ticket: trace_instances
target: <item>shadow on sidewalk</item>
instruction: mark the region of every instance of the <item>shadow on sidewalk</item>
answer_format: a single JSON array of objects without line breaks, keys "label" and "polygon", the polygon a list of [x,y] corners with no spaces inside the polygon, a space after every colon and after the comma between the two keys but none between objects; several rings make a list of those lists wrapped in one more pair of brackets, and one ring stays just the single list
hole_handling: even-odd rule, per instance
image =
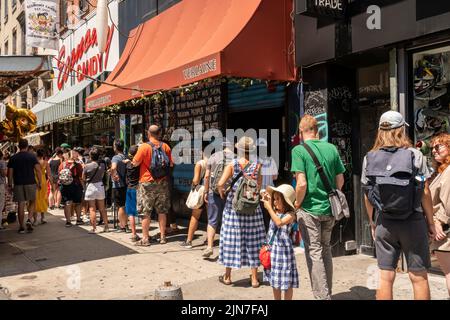
[{"label": "shadow on sidewalk", "polygon": [[100,234],[89,234],[88,231],[75,225],[70,228],[64,227],[65,221],[59,217],[49,214],[46,216],[49,223],[35,227],[33,233],[18,234],[18,228],[17,224],[13,224],[9,225],[7,230],[0,231],[0,277],[10,276],[80,263],[84,262],[138,253],[136,251],[115,241],[111,240]]},{"label": "shadow on sidewalk", "polygon": [[362,286],[355,286],[351,288],[349,292],[344,292],[333,295],[332,296],[332,300],[375,300],[376,298],[376,290],[372,290]]}]

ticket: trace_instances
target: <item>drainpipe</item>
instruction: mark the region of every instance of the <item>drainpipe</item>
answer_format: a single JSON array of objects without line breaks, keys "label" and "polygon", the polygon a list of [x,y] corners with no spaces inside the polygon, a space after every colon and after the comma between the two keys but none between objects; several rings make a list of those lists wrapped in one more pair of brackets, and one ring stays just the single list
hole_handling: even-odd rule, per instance
[{"label": "drainpipe", "polygon": [[397,74],[397,50],[396,48],[389,50],[389,66],[390,88],[390,102],[391,110],[398,111],[399,111],[398,100]]}]

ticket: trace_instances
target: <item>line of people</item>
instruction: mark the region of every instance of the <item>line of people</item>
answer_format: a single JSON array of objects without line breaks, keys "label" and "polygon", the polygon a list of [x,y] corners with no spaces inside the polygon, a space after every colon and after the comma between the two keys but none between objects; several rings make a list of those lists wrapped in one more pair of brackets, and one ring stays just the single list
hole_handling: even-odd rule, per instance
[{"label": "line of people", "polygon": [[[247,267],[251,269],[250,284],[257,289],[258,285],[257,268],[261,265],[259,255],[262,244],[269,243],[273,249],[270,259],[271,267],[264,270],[264,278],[269,281],[274,290],[274,299],[280,299],[283,291],[285,299],[292,299],[293,289],[298,287],[298,275],[292,241],[292,227],[295,222],[299,224],[305,247],[305,256],[313,294],[316,299],[332,299],[333,269],[331,246],[331,234],[336,221],[333,216],[328,192],[309,151],[313,152],[333,189],[343,189],[345,169],[335,145],[319,140],[317,120],[306,114],[298,124],[303,144],[293,148],[291,170],[295,177],[296,185],[295,189],[289,185],[282,185],[277,188],[263,184],[261,168],[256,160],[250,157],[256,146],[251,138],[245,136],[235,145],[240,156],[236,157],[229,142],[224,142],[223,149],[196,164],[192,190],[196,190],[198,184],[203,183],[205,188],[204,203],[208,215],[207,246],[202,255],[207,258],[213,255],[214,237],[220,223],[219,263],[225,266],[225,271],[218,280],[225,285],[232,285],[231,270]],[[377,299],[392,299],[395,273],[401,253],[405,255],[409,274],[414,290],[414,299],[430,299],[427,271],[431,266],[429,253],[435,254],[445,275],[450,297],[450,183],[450,134],[442,134],[432,140],[433,163],[437,174],[433,177],[429,172],[426,159],[421,152],[413,148],[405,129],[406,123],[400,113],[391,111],[382,115],[376,140],[372,149],[364,160],[362,179],[366,207],[373,233],[380,275]],[[262,205],[255,206],[252,213],[239,212],[236,205],[241,199],[241,187],[249,177],[256,181],[257,189],[266,189],[261,192]],[[187,239],[180,245],[186,248],[192,248],[192,242],[202,208],[195,208],[192,213]],[[271,219],[269,231],[266,235],[262,207]]]},{"label": "line of people", "polygon": [[[204,158],[195,165],[192,189],[204,184],[203,206],[193,209],[186,240],[180,244],[185,248],[191,248],[202,210],[206,210],[208,219],[207,234],[207,246],[202,254],[206,259],[214,255],[214,238],[220,227],[219,253],[218,262],[226,268],[218,280],[225,285],[232,285],[232,269],[251,268],[249,283],[254,289],[260,286],[257,270],[261,266],[260,251],[264,244],[271,244],[270,268],[264,269],[264,278],[273,286],[274,299],[292,299],[293,289],[299,287],[298,274],[292,238],[293,225],[298,222],[305,248],[305,257],[313,294],[316,299],[332,299],[333,269],[330,241],[335,219],[328,199],[329,195],[310,152],[314,154],[333,189],[343,189],[345,169],[335,145],[319,140],[317,120],[306,114],[298,124],[303,143],[292,150],[292,171],[296,181],[295,188],[289,185],[273,186],[278,173],[271,158],[258,159],[252,156],[258,145],[251,137],[242,137],[235,146],[226,140],[221,150]],[[381,116],[377,138],[372,149],[364,159],[361,179],[366,207],[373,234],[380,274],[380,284],[377,294],[378,299],[392,299],[395,270],[402,252],[405,256],[416,299],[430,299],[427,271],[431,266],[430,251],[435,254],[446,277],[450,296],[450,238],[449,233],[450,211],[450,134],[442,134],[432,140],[432,152],[436,175],[430,175],[426,157],[412,146],[405,129],[406,124],[400,112],[389,111]],[[123,141],[114,141],[115,155],[110,163],[100,155],[96,147],[90,150],[88,159],[82,159],[79,150],[57,150],[48,163],[39,149],[36,156],[29,152],[26,140],[19,141],[19,152],[8,161],[8,183],[18,204],[20,233],[24,232],[24,208],[28,205],[27,231],[31,232],[36,212],[45,212],[47,207],[39,207],[46,179],[50,180],[53,205],[63,204],[67,227],[72,226],[71,218],[74,211],[78,224],[82,224],[81,213],[82,200],[86,201],[90,213],[91,233],[96,233],[96,211],[98,210],[105,225],[103,231],[109,231],[105,201],[105,177],[108,171],[113,183],[113,197],[119,211],[119,231],[127,233],[129,220],[131,226],[132,240],[138,246],[149,246],[152,240],[148,233],[153,210],[158,216],[160,233],[159,244],[167,243],[166,230],[167,218],[171,209],[170,178],[174,163],[169,145],[161,141],[161,128],[152,124],[148,131],[149,142],[130,148],[128,157],[123,154]],[[142,238],[136,233],[136,217],[142,215]],[[260,146],[267,146],[266,141],[257,141]],[[4,164],[0,163],[0,176],[4,171]]]}]

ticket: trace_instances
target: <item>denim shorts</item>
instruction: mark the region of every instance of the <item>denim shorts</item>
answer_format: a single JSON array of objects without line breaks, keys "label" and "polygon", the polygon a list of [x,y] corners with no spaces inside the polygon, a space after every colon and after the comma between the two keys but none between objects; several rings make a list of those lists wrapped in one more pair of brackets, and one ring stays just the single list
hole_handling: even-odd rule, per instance
[{"label": "denim shorts", "polygon": [[137,191],[136,189],[128,188],[127,191],[126,198],[125,209],[127,216],[132,216],[136,217],[138,216],[137,207]]},{"label": "denim shorts", "polygon": [[208,221],[208,225],[216,229],[221,222],[224,208],[225,206],[225,200],[224,200],[218,195],[212,192],[208,193],[208,206],[207,211]]}]

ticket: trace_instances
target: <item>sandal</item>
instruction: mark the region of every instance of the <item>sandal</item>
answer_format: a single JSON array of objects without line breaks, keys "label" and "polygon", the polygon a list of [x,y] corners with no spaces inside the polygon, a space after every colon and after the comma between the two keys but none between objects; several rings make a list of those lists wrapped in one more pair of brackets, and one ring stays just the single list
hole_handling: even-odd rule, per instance
[{"label": "sandal", "polygon": [[231,279],[230,278],[228,279],[225,278],[225,274],[221,276],[219,276],[219,282],[220,282],[225,285],[231,285],[232,283]]},{"label": "sandal", "polygon": [[150,246],[150,243],[147,238],[147,240],[143,240],[143,239],[138,241],[134,244],[137,246],[141,246],[146,247]]},{"label": "sandal", "polygon": [[250,274],[250,285],[254,288],[259,288],[260,286],[260,284],[258,280],[255,284],[252,280],[252,276]]},{"label": "sandal", "polygon": [[161,244],[167,244],[167,239],[165,238],[161,238],[159,242]]}]

